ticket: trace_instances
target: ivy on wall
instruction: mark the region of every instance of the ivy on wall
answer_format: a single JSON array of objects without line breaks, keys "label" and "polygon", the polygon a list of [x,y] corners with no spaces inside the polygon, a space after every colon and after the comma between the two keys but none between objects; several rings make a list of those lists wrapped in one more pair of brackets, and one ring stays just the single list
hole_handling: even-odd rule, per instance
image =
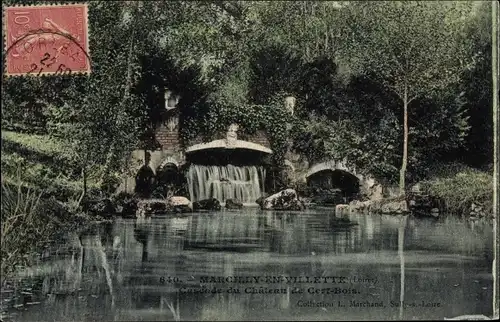
[{"label": "ivy on wall", "polygon": [[273,163],[277,165],[282,164],[288,148],[288,137],[287,124],[291,123],[294,119],[290,112],[286,111],[282,103],[280,104],[278,99],[276,99],[265,105],[242,104],[233,106],[229,106],[220,102],[215,102],[209,104],[210,108],[208,112],[193,113],[188,117],[182,119],[180,127],[180,136],[183,146],[189,145],[192,140],[200,136],[205,143],[217,139],[224,138],[229,126],[234,123],[239,124],[238,134],[240,138],[242,137],[255,135],[258,131],[264,131],[270,143],[270,146],[273,151]]},{"label": "ivy on wall", "polygon": [[218,80],[210,86],[205,86],[202,94],[198,96],[196,100],[190,100],[189,105],[181,106],[180,129],[181,144],[185,147],[191,144],[193,139],[200,138],[205,142],[224,138],[230,125],[234,123],[239,125],[238,134],[239,138],[256,135],[258,131],[264,131],[273,151],[272,161],[276,165],[282,164],[288,148],[288,124],[294,120],[291,113],[285,109],[284,100],[288,93],[277,91],[269,98],[256,104],[251,94],[253,81],[255,76],[250,64],[250,59],[246,59],[224,71]]}]

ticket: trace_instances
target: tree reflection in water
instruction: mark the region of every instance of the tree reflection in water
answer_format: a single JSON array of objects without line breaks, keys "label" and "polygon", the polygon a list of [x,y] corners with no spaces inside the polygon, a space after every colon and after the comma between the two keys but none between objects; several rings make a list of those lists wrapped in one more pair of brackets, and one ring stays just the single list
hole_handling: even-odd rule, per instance
[{"label": "tree reflection in water", "polygon": [[[405,273],[404,250],[404,241],[405,231],[407,220],[407,216],[405,215],[400,217],[400,226],[398,229],[398,253],[400,261],[400,303],[404,303],[405,285]],[[404,313],[404,306],[401,304],[399,314],[399,319],[402,320]]]},{"label": "tree reflection in water", "polygon": [[141,259],[143,263],[147,261],[148,259],[148,244],[149,232],[150,228],[148,226],[151,222],[151,218],[137,218],[135,223],[134,226],[134,236],[137,241],[141,244],[142,244],[142,259]]},{"label": "tree reflection in water", "polygon": [[[40,276],[40,289],[50,298],[37,308],[33,307],[21,314],[23,320],[40,320],[45,313],[55,320],[79,320],[84,315],[96,320],[237,319],[285,319],[295,317],[306,319],[391,319],[419,317],[440,318],[474,312],[483,313],[490,309],[491,297],[481,287],[491,287],[486,273],[491,267],[491,259],[482,255],[490,252],[491,236],[487,229],[472,228],[458,221],[446,220],[440,223],[395,216],[349,215],[350,220],[359,225],[346,225],[333,218],[333,211],[297,213],[289,212],[260,212],[256,209],[254,213],[226,212],[197,214],[176,218],[164,217],[135,220],[118,219],[111,225],[96,227],[62,245],[60,249],[70,249],[65,256],[55,256],[30,271],[30,276]],[[218,287],[238,286],[242,294],[199,294],[179,293],[180,288],[201,289],[201,276],[233,276],[346,276],[377,277],[378,284],[357,286],[363,293],[357,296],[342,295],[348,307],[350,299],[405,302],[425,299],[448,304],[438,309],[419,310],[397,307],[380,310],[357,308],[314,309],[297,307],[297,301],[330,301],[341,297],[324,294],[308,294],[307,288],[315,285],[302,285],[306,291],[302,294],[289,294],[294,285],[263,283],[255,285],[229,283]],[[284,294],[247,294],[244,289],[250,286],[269,288],[283,287],[289,291]],[[161,283],[160,277],[177,277],[177,281]],[[448,285],[461,284],[460,289]],[[204,284],[208,289],[216,284]]]}]

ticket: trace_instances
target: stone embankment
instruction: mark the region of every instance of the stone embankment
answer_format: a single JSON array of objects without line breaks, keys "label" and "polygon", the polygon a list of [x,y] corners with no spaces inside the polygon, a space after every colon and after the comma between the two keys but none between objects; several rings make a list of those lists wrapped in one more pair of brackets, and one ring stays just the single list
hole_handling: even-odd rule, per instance
[{"label": "stone embankment", "polygon": [[432,196],[420,190],[420,186],[414,186],[406,196],[393,197],[387,198],[378,198],[364,201],[356,200],[352,201],[348,204],[340,204],[336,206],[336,214],[345,214],[351,212],[355,213],[374,214],[412,214],[421,217],[432,217],[437,218],[443,212],[444,206],[443,202],[438,198]]},{"label": "stone embankment", "polygon": [[367,213],[380,214],[405,214],[409,213],[409,211],[406,200],[403,198],[386,198],[388,199],[371,200],[361,201],[355,200],[351,202],[347,205],[346,204],[336,205],[336,212],[340,212],[342,213],[347,211],[352,212],[369,214]]},{"label": "stone embankment", "polygon": [[[426,217],[437,218],[442,214],[446,212],[446,202],[440,198],[434,196],[425,191],[421,190],[420,186],[416,185],[407,193],[405,197],[380,198],[373,200],[355,200],[347,204],[337,204],[335,213],[341,215],[349,213],[396,214],[406,214],[410,213],[415,216],[420,217]],[[470,212],[462,214],[470,220],[476,220],[488,217],[487,207],[478,202],[472,202],[470,206]]]}]

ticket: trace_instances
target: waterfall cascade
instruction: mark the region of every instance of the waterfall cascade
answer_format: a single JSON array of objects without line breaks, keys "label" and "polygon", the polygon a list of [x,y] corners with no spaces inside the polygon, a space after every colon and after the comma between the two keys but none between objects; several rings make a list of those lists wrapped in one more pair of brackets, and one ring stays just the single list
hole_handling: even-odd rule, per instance
[{"label": "waterfall cascade", "polygon": [[265,171],[264,167],[252,166],[235,166],[230,164],[226,166],[209,166],[192,164],[189,169],[187,175],[187,179],[191,201],[197,201],[205,199],[215,198],[224,204],[227,199],[237,199],[246,204],[254,204],[257,199],[262,196],[264,191]]}]

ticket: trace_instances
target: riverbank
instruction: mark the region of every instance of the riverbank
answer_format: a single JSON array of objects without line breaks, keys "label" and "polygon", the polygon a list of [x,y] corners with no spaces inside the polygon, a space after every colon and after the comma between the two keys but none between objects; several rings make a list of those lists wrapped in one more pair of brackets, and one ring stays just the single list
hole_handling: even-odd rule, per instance
[{"label": "riverbank", "polygon": [[[2,259],[1,268],[2,285],[6,278],[19,267],[27,266],[55,241],[59,240],[65,236],[67,232],[83,228],[100,219],[78,211],[84,185],[74,171],[74,165],[70,156],[71,151],[64,150],[59,142],[47,136],[22,133],[10,131],[2,131],[2,147],[1,163],[2,167],[1,188],[1,255]],[[94,189],[96,185],[91,177],[87,185],[90,189]]]},{"label": "riverbank", "polygon": [[493,178],[490,173],[467,167],[462,168],[445,174],[442,173],[427,180],[421,181],[409,188],[405,196],[391,197],[374,200],[355,200],[346,205],[338,205],[337,210],[341,212],[347,211],[365,213],[388,214],[401,214],[410,213],[416,216],[431,217],[439,217],[445,215],[449,215],[469,220],[486,219],[493,219]]},{"label": "riverbank", "polygon": [[[60,201],[67,202],[77,201],[82,193],[83,189],[83,183],[82,176],[76,161],[74,153],[70,148],[65,146],[61,141],[48,135],[32,134],[1,130],[2,141],[1,150],[2,183],[16,185],[20,182],[23,186],[34,190],[43,191],[45,197],[53,197]],[[97,183],[100,169],[93,167],[87,172],[87,190],[91,191],[99,189]]]},{"label": "riverbank", "polygon": [[92,216],[82,212],[78,212],[69,205],[53,198],[43,198],[43,192],[32,190],[21,185],[14,186],[2,182],[1,217],[1,227],[2,231],[1,238],[1,278],[0,283],[2,287],[7,279],[19,268],[29,266],[38,258],[42,257],[46,249],[64,240],[68,233],[83,230],[95,223],[101,222],[103,218]]},{"label": "riverbank", "polygon": [[[143,208],[150,203],[140,202],[132,196],[116,196],[112,199],[102,196],[93,201],[82,199],[83,183],[72,159],[71,152],[63,149],[60,143],[48,136],[28,134],[2,130],[2,268],[2,277],[12,273],[17,267],[28,265],[32,259],[41,254],[50,243],[62,238],[66,232],[86,227],[94,222],[104,220],[98,214],[111,214],[120,209],[122,214],[128,213],[128,217],[135,218],[138,208]],[[447,174],[440,173],[409,188],[406,198],[396,198],[373,201],[354,201],[349,206],[343,205],[343,211],[364,213],[405,214],[413,211],[411,202],[418,196],[425,196],[416,205],[423,205],[421,213],[425,216],[439,217],[448,214],[473,220],[483,218],[491,218],[493,185],[490,173],[468,168],[455,169]],[[89,190],[98,191],[99,168],[88,174],[87,186]],[[88,205],[89,212],[84,214],[81,210],[83,202]]]}]

